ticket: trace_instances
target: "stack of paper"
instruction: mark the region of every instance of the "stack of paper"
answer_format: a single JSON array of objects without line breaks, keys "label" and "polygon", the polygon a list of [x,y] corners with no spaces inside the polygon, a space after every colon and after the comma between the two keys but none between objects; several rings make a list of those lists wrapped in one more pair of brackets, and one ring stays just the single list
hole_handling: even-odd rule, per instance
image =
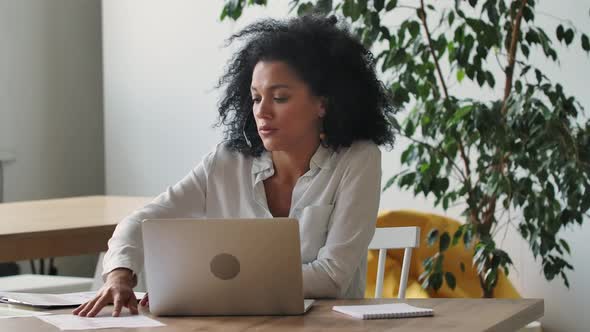
[{"label": "stack of paper", "polygon": [[[74,307],[93,299],[97,293],[96,291],[90,291],[88,292],[83,292],[60,294],[50,294],[28,293],[6,292],[0,292],[0,303],[13,304],[45,309],[56,308]],[[135,294],[138,299],[141,299],[146,293],[136,292]]]},{"label": "stack of paper", "polygon": [[48,315],[50,313],[45,312],[28,310],[23,310],[11,307],[12,306],[4,305],[0,305],[0,319],[12,318],[27,317],[44,315]]},{"label": "stack of paper", "polygon": [[[62,330],[81,330],[111,328],[128,328],[151,327],[166,326],[158,321],[142,315],[132,315],[127,312],[122,312],[120,317],[112,317],[110,312],[104,312],[95,317],[81,317],[69,313],[65,314],[53,315],[49,312],[36,311],[40,309],[59,308],[77,306],[90,300],[96,296],[96,291],[86,292],[60,294],[44,294],[26,293],[0,292],[0,319],[5,318],[30,317],[35,316],[43,321],[53,325]],[[136,292],[135,294],[138,299],[143,297],[145,293]],[[14,305],[28,308],[32,310],[24,310],[13,307]]]},{"label": "stack of paper", "polygon": [[166,325],[158,321],[142,315],[135,315],[123,314],[119,317],[111,317],[109,313],[105,313],[105,314],[90,318],[86,317],[81,317],[70,314],[58,315],[39,316],[38,318],[46,322],[55,326],[61,330],[84,330],[93,329],[116,328],[132,328],[165,326]]}]

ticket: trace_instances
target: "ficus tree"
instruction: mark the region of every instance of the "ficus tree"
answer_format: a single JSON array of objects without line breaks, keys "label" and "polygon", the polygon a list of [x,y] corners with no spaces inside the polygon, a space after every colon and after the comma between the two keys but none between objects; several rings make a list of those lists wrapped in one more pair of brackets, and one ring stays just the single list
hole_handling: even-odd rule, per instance
[{"label": "ficus tree", "polygon": [[[539,257],[547,281],[559,276],[569,288],[567,271],[574,268],[566,261],[571,249],[560,233],[571,224],[582,224],[590,209],[590,122],[582,106],[559,82],[555,82],[528,59],[534,56],[559,65],[558,45],[579,49],[586,58],[590,49],[589,36],[578,29],[568,20],[556,18],[554,26],[540,26],[536,22],[538,0],[476,0],[447,2],[416,0],[377,0],[309,1],[293,0],[290,9],[298,14],[336,15],[348,21],[352,30],[375,55],[377,67],[385,78],[395,106],[405,111],[403,121],[392,118],[400,134],[411,142],[400,155],[403,170],[389,179],[383,189],[396,185],[415,194],[433,197],[435,205],[447,209],[454,206],[462,207],[464,222],[454,234],[436,229],[429,230],[427,237],[429,244],[438,248],[437,253],[423,262],[425,272],[420,277],[423,287],[438,290],[445,283],[454,290],[457,278],[451,272],[442,270],[445,253],[451,246],[461,245],[473,251],[473,265],[477,272],[484,297],[492,297],[500,273],[508,274],[512,261],[509,254],[496,244],[499,231],[516,230],[527,241],[535,259]],[[266,5],[267,0],[225,0],[220,18],[238,19],[247,6]],[[483,100],[461,97],[450,92],[449,85],[472,84],[489,92],[490,98]],[[385,16],[401,11],[405,19],[393,22]]]}]

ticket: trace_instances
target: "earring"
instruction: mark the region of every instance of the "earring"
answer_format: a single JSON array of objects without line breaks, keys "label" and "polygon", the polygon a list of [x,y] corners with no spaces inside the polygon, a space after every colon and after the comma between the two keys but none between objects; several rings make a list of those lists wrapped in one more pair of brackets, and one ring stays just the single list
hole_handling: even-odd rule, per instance
[{"label": "earring", "polygon": [[324,126],[324,120],[323,118],[325,114],[325,112],[321,112],[323,113],[320,113],[321,124],[320,125],[320,132],[319,136],[321,142],[325,141],[326,137]]}]

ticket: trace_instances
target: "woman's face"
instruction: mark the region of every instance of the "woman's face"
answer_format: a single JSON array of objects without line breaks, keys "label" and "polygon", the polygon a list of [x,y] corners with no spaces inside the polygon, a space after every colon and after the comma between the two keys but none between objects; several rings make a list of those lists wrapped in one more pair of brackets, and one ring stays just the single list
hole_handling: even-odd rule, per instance
[{"label": "woman's face", "polygon": [[299,78],[289,65],[280,61],[261,61],[254,67],[251,86],[251,93],[253,101],[253,112],[259,135],[267,151],[282,151],[299,150],[306,147],[315,148],[319,142],[321,118],[325,113],[325,109],[323,99],[312,94],[308,85]]}]

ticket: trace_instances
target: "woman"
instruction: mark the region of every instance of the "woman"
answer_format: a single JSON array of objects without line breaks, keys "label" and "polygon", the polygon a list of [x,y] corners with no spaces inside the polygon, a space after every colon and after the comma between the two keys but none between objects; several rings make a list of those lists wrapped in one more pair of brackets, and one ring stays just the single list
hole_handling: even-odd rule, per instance
[{"label": "woman", "polygon": [[[299,219],[300,227],[304,296],[308,298],[360,298],[364,296],[367,247],[373,235],[380,196],[381,156],[378,144],[392,145],[394,139],[388,117],[393,111],[383,85],[376,77],[372,55],[347,30],[336,27],[336,19],[307,16],[286,21],[265,20],[251,25],[230,38],[230,42],[243,39],[245,43],[233,57],[219,83],[225,90],[219,106],[219,125],[225,125],[225,140],[182,180],[157,197],[154,201],[126,218],[117,226],[104,259],[104,285],[95,298],[74,310],[74,314],[93,317],[108,303],[115,302],[113,316],[118,316],[124,305],[134,314],[138,312],[137,301],[132,290],[143,261],[141,221],[148,218],[250,218],[288,217]],[[140,304],[147,305],[147,297]]]}]

